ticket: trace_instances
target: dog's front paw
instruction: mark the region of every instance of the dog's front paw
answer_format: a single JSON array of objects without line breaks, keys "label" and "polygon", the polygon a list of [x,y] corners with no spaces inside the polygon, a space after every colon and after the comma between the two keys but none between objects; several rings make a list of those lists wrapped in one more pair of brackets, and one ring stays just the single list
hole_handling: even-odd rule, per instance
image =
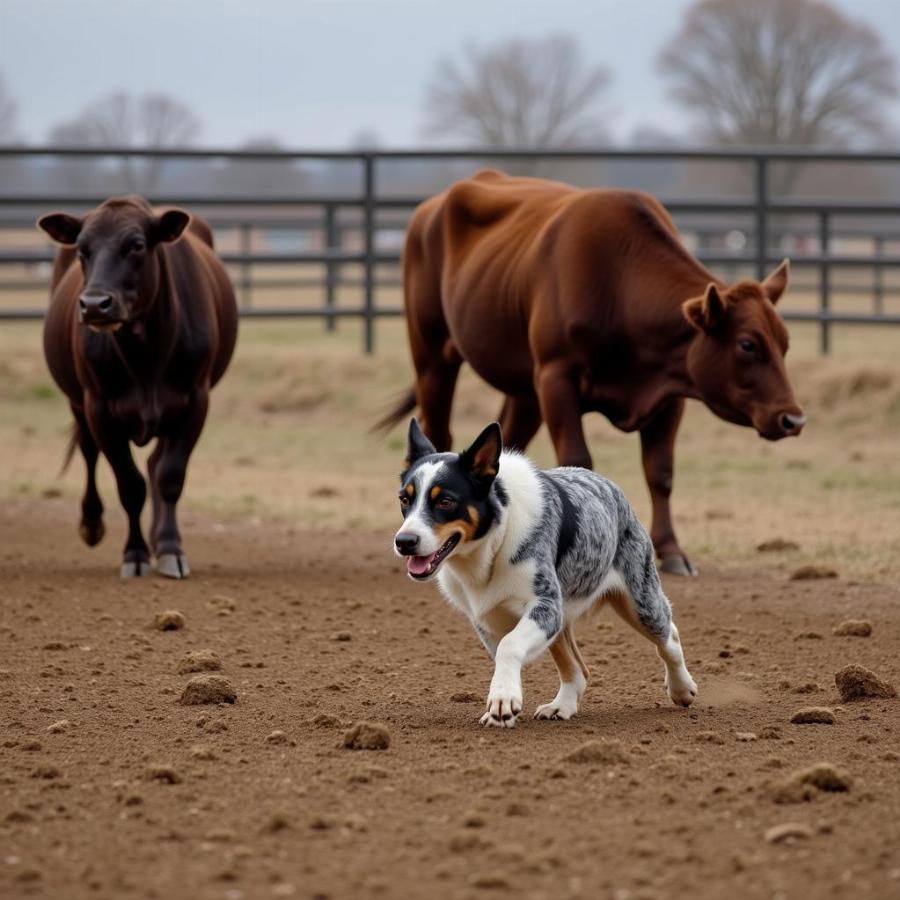
[{"label": "dog's front paw", "polygon": [[555,720],[567,720],[573,717],[577,711],[577,704],[572,704],[555,700],[548,703],[538,706],[534,714],[534,719]]},{"label": "dog's front paw", "polygon": [[488,698],[486,711],[479,721],[483,726],[504,727],[510,728],[515,726],[517,718],[522,710],[522,695],[508,694],[497,694],[491,693]]},{"label": "dog's front paw", "polygon": [[686,669],[675,677],[671,676],[666,678],[666,690],[671,701],[676,705],[685,707],[689,707],[694,701],[697,695],[698,688],[696,684]]}]

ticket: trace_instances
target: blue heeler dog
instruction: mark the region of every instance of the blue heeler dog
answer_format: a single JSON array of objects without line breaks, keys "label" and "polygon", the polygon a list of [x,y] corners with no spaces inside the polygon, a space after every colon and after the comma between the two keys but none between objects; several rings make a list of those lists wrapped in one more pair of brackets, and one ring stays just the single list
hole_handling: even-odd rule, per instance
[{"label": "blue heeler dog", "polygon": [[574,640],[574,625],[579,617],[605,603],[654,644],[665,666],[665,686],[673,703],[689,707],[698,689],[687,669],[670,605],[661,588],[652,543],[621,490],[612,482],[588,470],[572,467],[540,471],[523,455],[503,451],[500,426],[493,422],[463,453],[438,453],[413,418],[409,426],[408,453],[399,496],[405,522],[394,538],[396,553],[406,558],[408,575],[418,582],[436,578],[444,595],[467,616],[496,663],[481,724],[512,728],[522,709],[521,667],[549,648],[561,676],[559,691],[552,701],[537,707],[535,719],[568,719],[576,713],[589,674]]}]

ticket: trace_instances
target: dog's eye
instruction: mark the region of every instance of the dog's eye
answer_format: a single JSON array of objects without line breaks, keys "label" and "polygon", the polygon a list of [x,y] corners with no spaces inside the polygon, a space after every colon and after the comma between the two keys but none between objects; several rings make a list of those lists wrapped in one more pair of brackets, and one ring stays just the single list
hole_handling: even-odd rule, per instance
[{"label": "dog's eye", "polygon": [[401,507],[405,509],[409,507],[410,503],[409,496],[404,495],[399,498]]},{"label": "dog's eye", "polygon": [[455,500],[447,496],[443,496],[437,503],[437,509],[450,510],[455,508],[457,504]]}]

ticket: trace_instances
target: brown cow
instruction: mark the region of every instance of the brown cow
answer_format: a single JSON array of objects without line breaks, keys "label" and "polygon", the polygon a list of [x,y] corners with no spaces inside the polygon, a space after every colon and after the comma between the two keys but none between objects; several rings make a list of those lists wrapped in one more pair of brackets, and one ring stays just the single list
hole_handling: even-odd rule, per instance
[{"label": "brown cow", "polygon": [[62,246],[56,257],[44,333],[45,356],[53,378],[68,398],[75,421],[73,443],[78,443],[88,466],[79,533],[90,547],[103,538],[102,504],[94,477],[99,451],[109,459],[129,524],[121,571],[123,577],[141,576],[150,572],[149,553],[139,520],[146,496],[145,482],[133,459],[129,442],[144,446],[155,437],[158,441],[148,463],[153,510],[150,538],[159,573],[177,579],[190,574],[176,520],[176,506],[182,491],[188,460],[206,419],[210,388],[223,376],[236,343],[237,311],[233,290],[224,268],[213,250],[210,225],[176,208],[157,215],[142,197],[111,198],[82,218],[60,213],[44,215],[37,225]]},{"label": "brown cow", "polygon": [[419,205],[409,225],[404,258],[405,300],[410,344],[417,377],[415,389],[382,424],[395,423],[419,404],[426,434],[440,450],[450,450],[449,417],[460,363],[468,362],[483,379],[507,395],[499,418],[508,445],[524,449],[545,421],[561,465],[592,466],[580,419],[586,411],[600,411],[621,431],[640,431],[644,468],[653,506],[652,539],[665,570],[683,575],[695,572],[675,537],[670,513],[674,444],[686,397],[701,399],[715,414],[733,423],[751,426],[770,441],[799,433],[805,422],[784,368],[789,335],[774,306],[788,284],[787,260],[762,283],[748,280],[729,286],[709,273],[683,246],[668,212],[650,195],[617,190],[581,190],[561,183],[484,171]]}]

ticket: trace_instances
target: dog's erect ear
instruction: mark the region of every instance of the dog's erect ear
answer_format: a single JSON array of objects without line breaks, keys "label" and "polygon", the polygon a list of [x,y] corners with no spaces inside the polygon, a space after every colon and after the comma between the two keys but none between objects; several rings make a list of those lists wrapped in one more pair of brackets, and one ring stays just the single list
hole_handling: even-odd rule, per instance
[{"label": "dog's erect ear", "polygon": [[686,319],[696,328],[701,331],[712,331],[720,324],[726,313],[728,302],[715,284],[709,283],[704,296],[685,301],[682,305],[682,311]]},{"label": "dog's erect ear", "polygon": [[478,477],[484,479],[493,479],[499,472],[499,459],[503,448],[501,427],[496,421],[487,426],[469,447],[460,454],[460,464]]},{"label": "dog's erect ear", "polygon": [[413,465],[417,460],[424,456],[436,453],[436,448],[423,433],[416,418],[414,416],[410,421],[408,435],[407,455],[405,463],[406,470]]},{"label": "dog's erect ear", "polygon": [[54,241],[62,245],[71,246],[76,243],[84,222],[80,218],[64,213],[51,213],[43,216],[37,221],[37,226],[42,230]]}]

